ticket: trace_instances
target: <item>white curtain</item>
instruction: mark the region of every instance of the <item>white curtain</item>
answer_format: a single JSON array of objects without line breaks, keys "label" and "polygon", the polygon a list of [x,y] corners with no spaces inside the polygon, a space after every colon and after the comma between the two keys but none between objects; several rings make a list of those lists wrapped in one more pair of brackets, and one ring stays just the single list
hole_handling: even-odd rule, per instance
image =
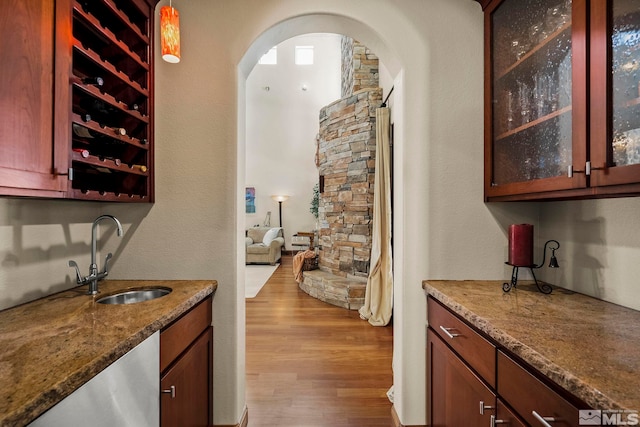
[{"label": "white curtain", "polygon": [[372,247],[370,263],[370,271],[367,283],[364,305],[359,309],[360,317],[375,326],[386,326],[391,319],[393,303],[393,285],[391,235],[391,203],[390,174],[390,108],[377,108],[376,113],[376,154],[372,234]]}]

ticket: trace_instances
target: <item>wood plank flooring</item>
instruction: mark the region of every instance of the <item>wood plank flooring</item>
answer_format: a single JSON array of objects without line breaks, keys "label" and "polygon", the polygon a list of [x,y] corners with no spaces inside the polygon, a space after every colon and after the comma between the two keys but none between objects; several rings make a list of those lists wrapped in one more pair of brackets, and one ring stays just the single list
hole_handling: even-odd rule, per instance
[{"label": "wood plank flooring", "polygon": [[392,327],[374,327],[359,318],[358,313],[329,305],[313,298],[301,291],[293,278],[291,257],[283,257],[282,264],[255,298],[246,300],[246,362],[247,380],[246,387],[249,427],[340,427],[391,426],[391,404],[385,394],[392,384]]}]

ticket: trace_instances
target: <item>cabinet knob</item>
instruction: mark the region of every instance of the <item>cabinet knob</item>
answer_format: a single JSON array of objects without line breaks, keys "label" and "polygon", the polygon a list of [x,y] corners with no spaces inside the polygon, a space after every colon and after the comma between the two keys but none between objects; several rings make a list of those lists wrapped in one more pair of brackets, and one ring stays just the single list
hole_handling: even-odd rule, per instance
[{"label": "cabinet knob", "polygon": [[557,420],[553,417],[544,417],[539,414],[535,411],[532,411],[532,415],[545,427],[552,427],[550,423],[548,422],[553,422]]},{"label": "cabinet knob", "polygon": [[176,397],[176,389],[174,385],[171,385],[169,389],[162,390],[161,393],[164,394],[170,394],[172,399]]}]

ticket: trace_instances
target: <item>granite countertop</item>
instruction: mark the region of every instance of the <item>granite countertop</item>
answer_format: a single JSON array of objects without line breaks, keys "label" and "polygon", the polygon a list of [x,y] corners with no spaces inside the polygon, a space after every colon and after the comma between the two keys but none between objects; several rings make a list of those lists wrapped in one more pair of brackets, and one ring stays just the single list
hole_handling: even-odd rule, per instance
[{"label": "granite countertop", "polygon": [[423,282],[423,289],[496,342],[534,367],[564,389],[575,395],[595,409],[617,409],[640,410],[640,312],[560,288],[555,288],[550,296],[537,292],[535,285],[519,284],[507,294],[502,291],[502,281],[454,281],[428,280]]},{"label": "granite countertop", "polygon": [[96,303],[96,298],[85,294],[86,286],[59,293],[0,312],[0,420],[0,426],[25,425],[54,405],[155,332],[166,326],[196,304],[214,292],[217,287],[217,281],[193,280],[150,281],[134,280],[108,280],[100,283],[99,297],[125,289],[147,286],[165,286],[174,289],[171,293],[161,298],[131,305],[108,305]]}]

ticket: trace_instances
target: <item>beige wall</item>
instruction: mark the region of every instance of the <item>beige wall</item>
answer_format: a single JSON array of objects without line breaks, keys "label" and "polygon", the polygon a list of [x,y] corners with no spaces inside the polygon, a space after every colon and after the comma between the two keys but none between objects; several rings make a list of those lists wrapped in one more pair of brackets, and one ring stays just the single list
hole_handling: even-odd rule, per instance
[{"label": "beige wall", "polygon": [[[285,194],[291,197],[282,205],[285,242],[287,250],[295,249],[291,244],[291,236],[299,231],[312,231],[315,227],[316,220],[309,210],[314,185],[318,183],[318,170],[315,164],[316,139],[319,129],[319,110],[340,97],[340,35],[327,33],[298,36],[278,44],[278,65],[256,65],[247,79],[246,115],[246,185],[256,188],[256,213],[244,215],[246,227],[263,223],[267,211],[271,211],[271,226],[279,226],[278,203],[271,199],[272,194]],[[314,65],[295,65],[294,60],[295,45],[314,46]],[[306,85],[306,90],[302,90],[302,85]]]},{"label": "beige wall", "polygon": [[508,279],[510,273],[503,263],[506,258],[506,226],[516,222],[534,222],[538,240],[557,237],[562,243],[560,281],[624,305],[635,305],[640,293],[633,283],[640,274],[637,207],[640,199],[542,203],[484,204],[482,200],[483,93],[482,12],[473,0],[326,0],[320,3],[312,0],[192,0],[175,5],[181,13],[183,59],[177,66],[159,62],[156,71],[156,202],[153,206],[111,205],[89,203],[0,199],[0,302],[4,308],[72,285],[66,261],[73,257],[83,266],[88,263],[89,224],[99,213],[113,213],[125,222],[125,238],[117,239],[107,224],[102,229],[107,236],[103,250],[116,253],[112,274],[116,278],[216,278],[220,283],[214,302],[215,350],[215,424],[233,424],[239,421],[244,405],[244,290],[241,243],[244,224],[244,117],[244,83],[251,67],[266,48],[294,35],[309,32],[341,32],[362,41],[379,55],[395,82],[394,111],[396,129],[394,253],[395,257],[394,378],[396,408],[404,425],[425,424],[424,339],[426,305],[420,282],[426,278]]},{"label": "beige wall", "polygon": [[540,228],[545,233],[540,240],[557,239],[563,245],[556,253],[561,268],[557,270],[548,270],[545,278],[552,283],[621,305],[640,310],[640,288],[638,279],[640,275],[640,214],[640,197],[602,200],[556,202],[541,204],[541,223]]}]

